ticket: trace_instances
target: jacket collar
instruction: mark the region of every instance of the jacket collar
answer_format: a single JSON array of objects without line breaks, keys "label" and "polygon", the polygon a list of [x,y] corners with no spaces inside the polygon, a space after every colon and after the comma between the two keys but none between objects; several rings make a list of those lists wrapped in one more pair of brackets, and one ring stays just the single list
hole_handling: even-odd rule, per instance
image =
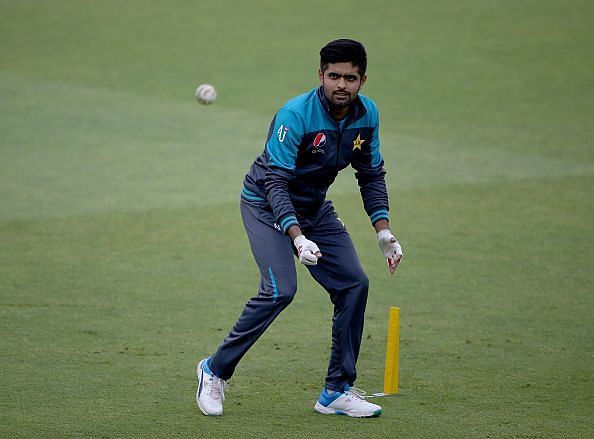
[{"label": "jacket collar", "polygon": [[[347,114],[344,120],[348,120],[347,124],[351,123],[362,118],[366,114],[367,110],[361,101],[358,95],[355,100],[349,105],[349,109]],[[332,116],[330,112],[330,108],[329,103],[324,93],[322,85],[316,91],[316,93],[323,109],[325,110],[329,117],[336,121]]]}]

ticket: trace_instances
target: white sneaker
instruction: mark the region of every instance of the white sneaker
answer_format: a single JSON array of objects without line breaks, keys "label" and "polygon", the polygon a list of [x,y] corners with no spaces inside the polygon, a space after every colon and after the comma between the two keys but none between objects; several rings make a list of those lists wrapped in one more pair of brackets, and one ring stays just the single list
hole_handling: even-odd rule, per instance
[{"label": "white sneaker", "polygon": [[366,401],[364,397],[365,393],[359,389],[347,386],[345,392],[336,392],[330,395],[325,388],[321,391],[320,397],[316,403],[314,409],[318,412],[324,414],[335,414],[344,415],[352,417],[374,417],[379,416],[382,412],[382,408],[378,405]]},{"label": "white sneaker", "polygon": [[226,381],[215,376],[208,366],[208,359],[204,359],[197,364],[196,375],[198,382],[198,387],[196,395],[196,403],[204,415],[219,416],[223,414],[223,402],[225,398],[224,394],[226,387]]}]

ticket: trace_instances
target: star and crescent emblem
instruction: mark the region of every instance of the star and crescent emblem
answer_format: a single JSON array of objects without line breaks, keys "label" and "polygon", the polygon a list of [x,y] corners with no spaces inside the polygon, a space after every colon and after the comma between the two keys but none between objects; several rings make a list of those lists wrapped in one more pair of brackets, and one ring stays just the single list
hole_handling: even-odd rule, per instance
[{"label": "star and crescent emblem", "polygon": [[354,146],[353,147],[353,151],[357,149],[361,150],[361,148],[362,144],[367,140],[362,140],[360,136],[360,134],[359,133],[357,137],[353,142]]}]

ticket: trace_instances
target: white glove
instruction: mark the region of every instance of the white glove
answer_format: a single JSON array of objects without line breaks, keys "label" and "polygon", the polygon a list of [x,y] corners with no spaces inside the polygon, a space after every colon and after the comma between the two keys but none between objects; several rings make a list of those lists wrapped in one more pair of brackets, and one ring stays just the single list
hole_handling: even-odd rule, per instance
[{"label": "white glove", "polygon": [[299,259],[302,264],[312,266],[317,264],[318,259],[322,256],[320,251],[317,245],[313,242],[307,239],[306,239],[304,235],[300,235],[295,238],[293,242],[297,250],[298,255]]},{"label": "white glove", "polygon": [[399,243],[389,229],[384,229],[379,231],[377,235],[380,249],[386,259],[391,275],[395,272],[396,268],[402,259],[403,255],[401,247]]}]

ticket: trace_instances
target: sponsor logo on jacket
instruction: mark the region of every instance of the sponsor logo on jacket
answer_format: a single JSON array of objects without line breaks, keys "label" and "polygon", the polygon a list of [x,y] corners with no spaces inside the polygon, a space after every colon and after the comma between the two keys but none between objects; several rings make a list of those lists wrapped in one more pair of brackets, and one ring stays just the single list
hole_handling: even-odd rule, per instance
[{"label": "sponsor logo on jacket", "polygon": [[324,154],[325,152],[323,148],[324,145],[325,147],[326,141],[326,136],[323,132],[319,132],[314,139],[312,152],[313,154],[320,153]]}]

